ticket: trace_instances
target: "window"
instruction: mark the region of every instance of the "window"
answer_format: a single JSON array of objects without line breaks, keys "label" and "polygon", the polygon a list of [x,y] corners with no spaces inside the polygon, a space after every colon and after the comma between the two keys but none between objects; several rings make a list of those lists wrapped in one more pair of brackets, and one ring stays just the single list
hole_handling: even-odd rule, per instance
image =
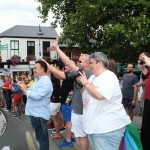
[{"label": "window", "polygon": [[27,41],[27,55],[35,55],[35,41]]},{"label": "window", "polygon": [[15,40],[11,40],[10,42],[11,50],[11,56],[15,55],[19,55],[19,41]]},{"label": "window", "polygon": [[70,58],[68,59],[72,60],[72,52],[67,52],[65,54]]},{"label": "window", "polygon": [[43,41],[43,57],[50,57],[50,52],[47,52],[47,48],[50,47],[50,42],[48,41]]}]

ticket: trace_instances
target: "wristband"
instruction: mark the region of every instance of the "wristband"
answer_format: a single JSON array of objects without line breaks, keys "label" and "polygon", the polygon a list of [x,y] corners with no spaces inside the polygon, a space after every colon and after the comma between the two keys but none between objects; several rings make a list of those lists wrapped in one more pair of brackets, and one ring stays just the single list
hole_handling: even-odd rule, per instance
[{"label": "wristband", "polygon": [[84,84],[84,88],[86,85],[87,84],[89,84],[89,82],[88,82]]}]

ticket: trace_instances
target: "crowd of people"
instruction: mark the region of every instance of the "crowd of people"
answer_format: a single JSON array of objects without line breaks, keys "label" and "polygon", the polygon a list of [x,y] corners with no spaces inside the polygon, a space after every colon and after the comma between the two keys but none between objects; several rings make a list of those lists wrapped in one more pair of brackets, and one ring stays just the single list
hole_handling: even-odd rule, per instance
[{"label": "crowd of people", "polygon": [[[144,110],[142,110],[143,118],[141,132],[141,139],[144,150],[150,150],[150,145],[149,141],[150,133],[149,119],[150,87],[150,68],[149,70],[150,62],[149,53],[144,52],[140,54],[138,61],[138,66],[141,71],[141,76],[142,80],[138,81],[138,77],[133,73],[134,69],[134,63],[128,63],[126,71],[119,84],[119,79],[115,61],[112,59],[108,59],[104,53],[100,52],[96,52],[90,55],[86,54],[81,54],[77,63],[77,65],[64,54],[59,48],[58,41],[58,37],[53,42],[53,46],[56,50],[61,60],[54,65],[51,65],[44,60],[40,60],[36,61],[33,69],[34,77],[34,82],[32,76],[28,76],[28,80],[23,74],[22,78],[18,76],[13,78],[6,76],[0,80],[1,94],[5,96],[6,101],[3,101],[1,95],[1,107],[4,106],[6,110],[11,111],[11,106],[13,106],[14,119],[21,115],[21,105],[22,101],[26,105],[25,110],[26,115],[30,116],[32,126],[35,132],[37,142],[39,142],[40,150],[49,150],[49,137],[58,139],[62,138],[61,132],[66,131],[66,139],[58,145],[61,147],[68,147],[73,146],[73,142],[76,142],[78,150],[88,150],[90,144],[94,150],[119,150],[120,143],[128,125],[132,122],[134,115],[133,110],[137,101],[140,103],[144,98]],[[144,87],[140,97],[137,97],[138,88],[142,86]],[[48,134],[48,129],[52,127],[53,122],[54,128],[50,137]]]},{"label": "crowd of people", "polygon": [[24,103],[23,98],[25,96],[23,92],[21,90],[19,86],[19,84],[26,84],[30,86],[33,84],[34,80],[32,76],[33,75],[28,75],[28,76],[23,74],[22,76],[15,75],[15,76],[10,75],[6,75],[0,76],[0,108],[2,108],[6,111],[8,111],[12,113],[13,114],[13,118],[16,118],[21,117],[22,111],[22,107],[23,103],[24,105],[27,103]]}]

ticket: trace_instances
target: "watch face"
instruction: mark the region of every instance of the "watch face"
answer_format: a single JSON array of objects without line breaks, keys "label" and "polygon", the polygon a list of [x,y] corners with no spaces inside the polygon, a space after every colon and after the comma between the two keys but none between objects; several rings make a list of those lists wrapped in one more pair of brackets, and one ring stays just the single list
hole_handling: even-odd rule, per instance
[{"label": "watch face", "polygon": [[3,136],[7,128],[7,120],[5,115],[0,109],[0,138]]}]

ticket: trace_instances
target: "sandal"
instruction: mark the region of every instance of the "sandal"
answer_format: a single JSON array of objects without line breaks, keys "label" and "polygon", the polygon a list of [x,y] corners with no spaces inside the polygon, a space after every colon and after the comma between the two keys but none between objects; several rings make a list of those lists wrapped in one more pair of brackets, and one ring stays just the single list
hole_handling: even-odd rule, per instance
[{"label": "sandal", "polygon": [[53,134],[49,135],[52,137],[50,138],[59,139],[63,137],[60,135],[56,136],[58,135]]}]

